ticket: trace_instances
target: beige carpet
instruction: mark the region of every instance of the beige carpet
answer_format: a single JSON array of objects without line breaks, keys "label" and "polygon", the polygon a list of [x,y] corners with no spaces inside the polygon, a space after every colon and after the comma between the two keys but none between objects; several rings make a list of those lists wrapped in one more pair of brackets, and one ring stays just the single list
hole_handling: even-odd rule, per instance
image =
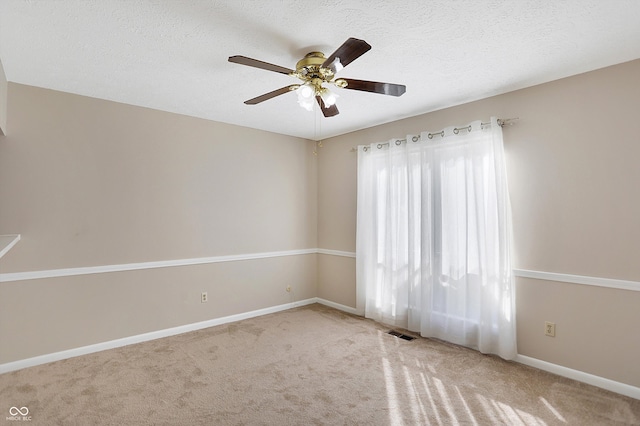
[{"label": "beige carpet", "polygon": [[0,424],[26,424],[21,421],[5,420],[11,407],[28,407],[32,425],[372,425],[607,425],[640,424],[640,401],[457,346],[421,338],[409,342],[386,334],[388,327],[319,305],[311,305],[274,314],[176,336],[75,358],[0,375]]}]

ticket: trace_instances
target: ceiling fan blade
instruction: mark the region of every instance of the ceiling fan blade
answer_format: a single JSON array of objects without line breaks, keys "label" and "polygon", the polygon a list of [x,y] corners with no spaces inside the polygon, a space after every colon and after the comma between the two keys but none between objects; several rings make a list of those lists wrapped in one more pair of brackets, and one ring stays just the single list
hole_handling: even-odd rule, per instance
[{"label": "ceiling fan blade", "polygon": [[331,117],[339,114],[339,110],[335,104],[327,107],[325,106],[324,102],[320,96],[316,96],[316,98],[318,105],[319,105],[322,112],[325,117]]},{"label": "ceiling fan blade", "polygon": [[336,73],[353,61],[371,49],[371,46],[363,40],[353,38],[349,38],[331,55],[326,60],[322,65],[323,68],[329,68],[335,73]]},{"label": "ceiling fan blade", "polygon": [[294,71],[290,69],[276,65],[254,59],[243,56],[236,55],[228,58],[229,62],[250,66],[258,68],[276,72],[288,75]]},{"label": "ceiling fan blade", "polygon": [[259,96],[243,102],[248,105],[254,105],[262,102],[291,91],[291,86],[287,86],[282,88],[281,88],[265,94]]},{"label": "ceiling fan blade", "polygon": [[406,86],[396,84],[352,79],[340,78],[348,83],[345,89],[357,90],[395,96],[400,96],[406,92]]}]

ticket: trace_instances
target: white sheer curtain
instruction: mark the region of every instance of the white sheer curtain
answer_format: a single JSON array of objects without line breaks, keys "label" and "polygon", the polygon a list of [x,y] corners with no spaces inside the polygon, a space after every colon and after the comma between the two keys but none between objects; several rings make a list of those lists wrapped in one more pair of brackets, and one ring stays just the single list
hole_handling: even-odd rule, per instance
[{"label": "white sheer curtain", "polygon": [[364,311],[366,317],[416,332],[426,337],[434,337],[511,359],[516,356],[515,292],[511,261],[511,217],[507,186],[501,127],[493,117],[489,126],[478,121],[460,129],[451,127],[435,134],[424,132],[418,138],[409,134],[406,140],[358,147],[357,266],[358,308]]}]

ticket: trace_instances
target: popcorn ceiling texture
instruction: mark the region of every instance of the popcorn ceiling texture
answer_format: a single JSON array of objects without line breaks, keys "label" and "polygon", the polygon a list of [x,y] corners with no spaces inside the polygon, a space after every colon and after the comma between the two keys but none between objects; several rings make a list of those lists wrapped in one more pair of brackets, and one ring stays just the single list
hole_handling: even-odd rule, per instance
[{"label": "popcorn ceiling texture", "polygon": [[[640,2],[633,0],[574,0],[559,2],[532,0],[484,1],[412,0],[400,2],[356,0],[210,1],[39,1],[3,0],[0,4],[0,56],[8,81],[100,98],[311,139],[320,139],[628,61],[640,58]],[[349,37],[365,39],[373,48],[338,74],[342,77],[406,84],[408,93],[399,98],[338,89],[340,116],[322,120],[317,109],[311,114],[298,106],[294,94],[286,94],[256,106],[246,106],[243,101],[298,81],[291,77],[227,62],[230,55],[243,55],[290,68],[308,51],[319,50],[329,55]]]}]

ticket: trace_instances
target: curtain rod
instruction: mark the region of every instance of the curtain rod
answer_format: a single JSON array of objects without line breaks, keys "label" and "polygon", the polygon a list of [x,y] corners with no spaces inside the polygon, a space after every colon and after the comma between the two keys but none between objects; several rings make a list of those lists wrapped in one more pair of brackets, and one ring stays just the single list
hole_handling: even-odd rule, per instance
[{"label": "curtain rod", "polygon": [[[514,117],[516,118],[498,119],[497,118],[497,122],[500,127],[509,126],[513,125],[517,121],[519,120],[519,117]],[[435,136],[444,136],[444,130],[439,131],[441,132],[428,133],[428,138],[431,139]],[[454,128],[454,133],[458,134],[460,130],[464,130],[471,131],[471,125],[459,128]],[[389,145],[389,142],[385,143],[381,143],[377,145],[378,149]],[[398,145],[407,140],[405,139],[399,139],[394,142]],[[413,142],[420,140],[420,135],[413,136]],[[489,122],[481,122],[481,126],[488,126],[492,124]],[[353,146],[350,152],[357,152],[357,148]]]}]

